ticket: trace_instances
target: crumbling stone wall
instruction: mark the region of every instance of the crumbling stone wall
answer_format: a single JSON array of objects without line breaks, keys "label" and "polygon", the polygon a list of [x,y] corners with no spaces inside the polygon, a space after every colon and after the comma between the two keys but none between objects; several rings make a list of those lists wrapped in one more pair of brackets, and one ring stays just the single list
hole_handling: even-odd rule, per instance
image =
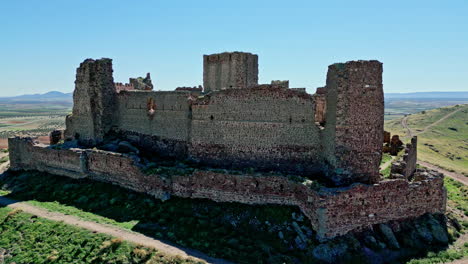
[{"label": "crumbling stone wall", "polygon": [[326,122],[323,135],[324,157],[328,167],[329,178],[337,185],[346,185],[355,182],[377,182],[379,178],[379,172],[378,168],[381,160],[382,151],[384,114],[384,102],[382,82],[382,63],[375,61],[352,61],[345,63],[339,63],[329,66],[325,90],[326,94]]},{"label": "crumbling stone wall", "polygon": [[417,136],[413,136],[410,143],[406,144],[404,151],[405,152],[402,157],[398,160],[392,163],[391,172],[391,178],[399,178],[410,179],[413,175],[416,170],[417,164]]},{"label": "crumbling stone wall", "polygon": [[11,166],[13,170],[32,169],[77,178],[87,177],[95,180],[112,183],[136,191],[146,193],[162,199],[167,199],[172,195],[190,198],[205,198],[221,202],[237,202],[251,204],[274,204],[298,206],[310,220],[320,239],[332,238],[349,232],[366,228],[376,224],[418,217],[426,213],[445,213],[446,190],[443,186],[443,175],[433,171],[425,172],[417,182],[409,182],[403,179],[382,181],[378,184],[355,184],[342,188],[311,188],[311,182],[301,182],[282,176],[236,175],[198,170],[189,175],[182,175],[169,177],[160,175],[148,175],[142,172],[137,162],[129,156],[104,151],[84,149],[58,150],[34,143],[30,138],[11,138],[9,141]]},{"label": "crumbling stone wall", "polygon": [[216,91],[226,89],[236,89],[250,87],[258,84],[258,56],[254,54],[241,52],[234,52],[230,53],[226,52],[225,53],[206,55],[203,56],[203,80],[204,92]]},{"label": "crumbling stone wall", "polygon": [[[81,143],[93,144],[100,141],[111,129],[138,146],[161,155],[185,158],[189,157],[197,161],[224,166],[245,166],[302,173],[308,175],[322,170],[333,185],[348,185],[354,182],[378,182],[383,136],[383,109],[382,64],[377,61],[353,61],[342,64],[334,64],[329,67],[326,87],[318,89],[317,94],[313,96],[298,90],[288,89],[288,82],[274,81],[272,85],[258,85],[258,55],[236,52],[204,56],[204,73],[205,95],[201,97],[199,91],[183,90],[168,92],[157,92],[142,90],[121,90],[118,94],[112,79],[112,64],[110,59],[87,60],[78,67],[73,115],[67,118],[67,137],[77,136]],[[148,75],[144,82],[151,81]]]},{"label": "crumbling stone wall", "polygon": [[112,63],[112,59],[102,59],[96,60],[90,59],[86,59],[77,70],[76,75],[75,88],[73,97],[74,105],[72,115],[66,117],[66,130],[65,134],[69,137],[75,137],[84,145],[92,145],[97,142],[102,141],[105,135],[111,128],[115,119],[117,97],[117,93],[114,85]]},{"label": "crumbling stone wall", "polygon": [[326,119],[326,108],[327,110],[326,101],[326,91],[324,87],[320,87],[322,88],[317,88],[316,93],[312,96],[314,96],[315,106],[315,121],[318,125],[323,126],[325,125]]}]

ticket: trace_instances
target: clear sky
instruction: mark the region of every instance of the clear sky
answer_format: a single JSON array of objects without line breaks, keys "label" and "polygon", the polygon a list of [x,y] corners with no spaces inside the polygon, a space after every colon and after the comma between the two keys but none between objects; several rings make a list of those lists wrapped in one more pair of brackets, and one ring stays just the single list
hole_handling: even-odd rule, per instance
[{"label": "clear sky", "polygon": [[110,57],[114,63],[114,78],[116,82],[128,82],[129,77],[143,76],[150,71],[157,90],[171,90],[178,86],[192,86],[202,84],[202,55],[227,51],[246,51],[259,54],[259,81],[264,84],[274,80],[290,80],[291,87],[306,87],[310,93],[325,83],[327,66],[333,63],[361,59],[377,59],[384,63],[384,92],[451,91],[468,91],[468,0],[342,1],[247,0],[217,1],[149,1],[83,0],[79,1],[49,0],[6,0],[0,2],[0,96],[53,91],[71,92],[74,87],[75,72],[80,62],[87,58]]}]

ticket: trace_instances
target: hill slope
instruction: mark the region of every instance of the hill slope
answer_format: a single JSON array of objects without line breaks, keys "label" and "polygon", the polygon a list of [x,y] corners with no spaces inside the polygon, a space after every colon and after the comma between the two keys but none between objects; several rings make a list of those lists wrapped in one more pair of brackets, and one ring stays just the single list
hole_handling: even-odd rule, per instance
[{"label": "hill slope", "polygon": [[410,139],[410,134],[418,136],[418,159],[438,166],[444,168],[468,175],[468,104],[445,107],[409,115],[405,117],[387,121],[385,124],[385,130],[389,131],[393,134],[399,134],[406,143]]}]

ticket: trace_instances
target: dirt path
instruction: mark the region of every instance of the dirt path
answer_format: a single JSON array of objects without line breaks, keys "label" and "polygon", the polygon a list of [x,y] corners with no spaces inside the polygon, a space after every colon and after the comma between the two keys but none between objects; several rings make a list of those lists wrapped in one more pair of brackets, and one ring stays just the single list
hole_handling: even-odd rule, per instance
[{"label": "dirt path", "polygon": [[407,124],[407,120],[409,117],[409,115],[408,115],[404,117],[401,122],[402,127],[407,130],[406,134],[408,134],[405,136],[412,138],[413,136],[413,134],[411,130]]},{"label": "dirt path", "polygon": [[464,109],[462,107],[458,109],[449,113],[433,123],[425,127],[422,131],[415,133],[411,130],[407,123],[407,121],[410,115],[404,117],[401,122],[402,127],[406,129],[407,131],[407,136],[411,137],[424,133],[430,128],[438,124],[456,113]]},{"label": "dirt path", "polygon": [[468,177],[464,176],[464,175],[453,172],[450,172],[435,165],[422,161],[418,160],[418,163],[421,165],[430,169],[438,171],[449,177],[462,183],[466,185],[468,185]]},{"label": "dirt path", "polygon": [[89,221],[85,221],[73,216],[55,212],[51,212],[47,210],[30,205],[26,203],[17,201],[0,196],[0,206],[5,206],[14,209],[19,209],[25,212],[44,218],[55,221],[61,221],[67,224],[87,229],[94,232],[107,234],[131,242],[156,249],[168,255],[180,256],[186,258],[190,258],[209,263],[213,263],[226,264],[230,262],[219,259],[215,259],[195,250],[185,248],[169,244],[159,240],[154,239],[138,233],[133,232],[109,225],[101,224]]}]

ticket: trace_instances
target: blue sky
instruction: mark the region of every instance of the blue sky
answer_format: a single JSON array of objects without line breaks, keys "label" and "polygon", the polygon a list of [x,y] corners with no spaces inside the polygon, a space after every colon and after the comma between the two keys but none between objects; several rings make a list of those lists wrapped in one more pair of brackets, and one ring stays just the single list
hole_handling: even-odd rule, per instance
[{"label": "blue sky", "polygon": [[157,90],[171,90],[178,86],[192,86],[202,84],[202,55],[227,51],[247,51],[259,54],[259,82],[268,83],[273,79],[290,80],[291,87],[307,87],[310,93],[325,83],[327,66],[333,63],[361,59],[377,59],[384,63],[384,92],[449,91],[468,91],[468,0],[430,1],[273,1],[243,1],[129,1],[91,0],[73,1],[45,0],[41,1],[11,0],[0,2],[0,97],[29,93],[41,93],[53,90],[67,92],[73,91],[76,66],[86,58],[108,57],[114,59],[114,78],[116,82],[127,82],[129,77],[141,76],[150,71]]}]

